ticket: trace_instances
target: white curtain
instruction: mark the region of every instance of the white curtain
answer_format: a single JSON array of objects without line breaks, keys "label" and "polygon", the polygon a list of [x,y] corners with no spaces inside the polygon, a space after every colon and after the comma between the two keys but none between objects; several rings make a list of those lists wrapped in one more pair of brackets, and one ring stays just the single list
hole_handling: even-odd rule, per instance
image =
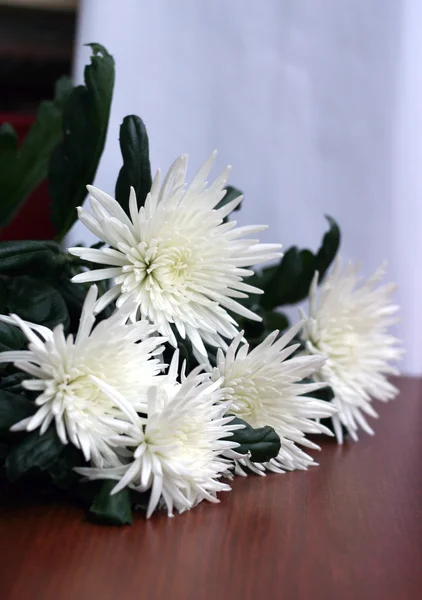
[{"label": "white curtain", "polygon": [[[108,140],[95,184],[112,194],[121,161],[118,143],[119,126],[124,116],[133,112],[142,117],[148,128],[153,170],[159,167],[165,170],[180,153],[189,153],[191,174],[215,147],[219,149],[217,170],[229,163],[233,165],[231,183],[244,191],[246,199],[237,220],[243,223],[270,223],[263,239],[316,248],[326,225],[323,214],[332,215],[342,225],[342,257],[361,262],[364,275],[370,274],[385,258],[389,264],[389,277],[398,281],[402,321],[396,330],[408,351],[401,369],[408,373],[422,373],[422,287],[418,275],[422,268],[422,245],[419,234],[422,228],[422,70],[419,59],[422,4],[418,0],[167,0],[82,0],[76,47],[75,76],[79,82],[90,52],[81,45],[92,41],[103,43],[116,59],[117,77]],[[70,243],[90,240],[84,229],[76,225],[70,236]]]}]

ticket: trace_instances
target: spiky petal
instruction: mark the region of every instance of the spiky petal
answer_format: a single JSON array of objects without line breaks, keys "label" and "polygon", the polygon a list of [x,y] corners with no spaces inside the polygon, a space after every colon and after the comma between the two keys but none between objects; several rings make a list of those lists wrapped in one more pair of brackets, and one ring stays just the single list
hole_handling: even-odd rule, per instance
[{"label": "spiky petal", "polygon": [[[132,307],[125,305],[112,316],[95,325],[94,307],[97,300],[97,286],[92,286],[88,293],[83,307],[78,331],[75,338],[71,335],[65,337],[62,325],[58,325],[53,331],[45,327],[24,321],[14,314],[9,317],[0,315],[0,321],[19,326],[29,341],[27,350],[1,352],[0,363],[9,362],[32,377],[22,383],[24,388],[39,393],[35,401],[39,408],[34,415],[15,424],[11,430],[39,430],[42,436],[53,422],[60,439],[64,445],[70,440],[76,447],[81,449],[86,460],[92,460],[96,465],[121,464],[110,441],[112,435],[126,430],[130,419],[136,417],[136,411],[144,409],[148,387],[159,381],[162,365],[156,356],[161,352],[164,339],[158,336],[149,337],[156,329],[144,320],[133,324],[126,324]],[[125,401],[120,403],[111,400],[102,388],[112,385],[123,393]]]},{"label": "spiky petal", "polygon": [[340,444],[343,440],[342,425],[346,428],[353,439],[357,441],[359,428],[370,434],[374,433],[367,421],[367,416],[378,417],[372,406],[372,399],[386,402],[394,398],[398,391],[387,377],[399,373],[393,364],[399,360],[403,352],[399,341],[389,333],[389,327],[397,321],[396,315],[398,307],[390,300],[396,286],[390,283],[381,283],[385,275],[385,265],[381,266],[368,281],[360,283],[359,268],[349,263],[343,268],[338,258],[331,273],[318,289],[318,273],[316,273],[309,293],[309,315],[306,319],[303,335],[308,352],[314,356],[326,356],[327,360],[322,365],[318,376],[331,386],[335,395],[333,403],[339,411],[332,418],[337,439]]},{"label": "spiky petal", "polygon": [[157,325],[159,331],[176,347],[175,327],[182,338],[189,337],[198,356],[207,357],[204,342],[214,346],[225,346],[224,338],[232,339],[237,333],[237,324],[227,311],[257,320],[262,320],[235,300],[262,291],[242,281],[254,272],[244,268],[279,256],[280,244],[259,244],[257,240],[244,237],[264,230],[266,226],[236,227],[236,221],[224,222],[224,218],[241,202],[240,196],[223,207],[215,209],[226,193],[224,188],[230,170],[229,166],[208,188],[206,180],[216,157],[215,151],[201,168],[187,189],[185,182],[187,156],[183,155],[174,162],[161,185],[158,171],[144,206],[138,209],[135,191],[131,189],[128,216],[114,199],[96,188],[89,187],[91,213],[79,207],[79,218],[89,229],[109,246],[102,249],[72,248],[68,251],[85,260],[105,265],[105,267],[77,275],[73,280],[77,282],[97,281],[110,278],[114,280],[112,288],[99,300],[98,311],[115,299],[118,307],[130,297],[134,297],[136,306],[131,319],[144,318]]},{"label": "spiky petal", "polygon": [[[119,481],[110,493],[115,493],[127,486],[140,492],[152,490],[146,517],[150,517],[160,503],[166,506],[169,516],[173,516],[173,507],[180,512],[188,510],[205,499],[212,502],[219,502],[216,496],[218,492],[231,490],[229,485],[220,479],[227,473],[228,463],[221,455],[238,446],[228,438],[240,426],[231,423],[233,417],[224,416],[228,406],[225,400],[227,392],[220,387],[221,381],[211,382],[210,374],[202,373],[199,367],[183,378],[181,384],[176,382],[178,355],[177,350],[164,385],[150,389],[146,417],[133,420],[133,429],[114,441],[134,453],[129,463],[113,469],[79,468],[77,472],[91,479],[114,479]],[[119,393],[111,391],[109,397],[117,402],[125,401]]]},{"label": "spiky petal", "polygon": [[213,379],[223,377],[224,386],[233,390],[230,396],[232,403],[229,411],[244,420],[254,427],[272,426],[280,437],[281,447],[278,457],[263,465],[254,464],[248,459],[237,461],[237,470],[242,465],[252,468],[261,474],[266,468],[278,472],[286,470],[305,469],[309,466],[316,464],[311,456],[304,452],[299,446],[303,446],[313,449],[320,449],[317,445],[306,438],[306,434],[330,433],[328,429],[314,420],[330,416],[336,411],[329,403],[312,397],[312,392],[323,387],[324,383],[305,383],[301,380],[308,378],[323,365],[324,358],[319,356],[290,356],[298,349],[299,345],[290,343],[300,330],[301,322],[277,339],[279,331],[274,331],[259,345],[250,352],[247,343],[242,343],[242,334],[238,335],[225,354],[219,349],[217,360],[217,366],[213,372]]}]

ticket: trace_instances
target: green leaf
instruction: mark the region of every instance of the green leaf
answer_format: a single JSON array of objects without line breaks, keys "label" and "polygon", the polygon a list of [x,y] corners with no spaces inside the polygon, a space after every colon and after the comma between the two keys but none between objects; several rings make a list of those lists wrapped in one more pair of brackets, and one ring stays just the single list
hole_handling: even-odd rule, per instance
[{"label": "green leaf", "polygon": [[60,246],[54,242],[50,241],[9,241],[7,242],[0,242],[0,275],[22,275],[29,274],[33,276],[38,275],[44,275],[49,272],[53,272],[60,271],[67,259],[67,255],[61,251]]},{"label": "green leaf", "polygon": [[120,128],[120,146],[123,159],[123,165],[120,171],[116,185],[115,193],[116,199],[128,215],[129,213],[129,195],[131,186],[135,189],[138,207],[143,206],[147,196],[151,188],[152,182],[149,154],[149,145],[147,133],[144,123],[140,118],[134,115],[130,115],[125,117]]},{"label": "green leaf", "polygon": [[[226,193],[220,202],[216,205],[215,210],[219,209],[227,205],[227,204],[243,194],[240,190],[232,186],[226,186]],[[241,207],[242,202],[240,202],[233,211],[238,211]],[[229,220],[227,215],[224,220],[225,221]]]},{"label": "green leaf", "polygon": [[[82,308],[89,286],[86,284],[78,284],[70,281],[70,277],[76,274],[76,272],[66,273],[64,278],[51,282],[60,294],[66,305],[70,320],[69,331],[72,333],[76,333],[78,329]],[[100,318],[103,314],[102,312],[98,318]]]},{"label": "green leaf", "polygon": [[[193,349],[191,341],[187,338],[183,339],[180,335],[175,326],[172,326],[172,331],[176,339],[176,346],[179,351],[179,366],[186,362],[186,372],[189,373],[194,367],[198,366],[198,362],[193,353]],[[164,344],[163,361],[166,364],[170,364],[174,353],[174,347],[167,343]],[[209,351],[209,359],[212,364],[212,352],[215,352],[215,348],[207,347]]]},{"label": "green leaf", "polygon": [[105,242],[100,240],[101,241],[99,241],[95,243],[90,246],[91,249],[100,249],[104,247],[106,245]]},{"label": "green leaf", "polygon": [[[55,286],[65,301],[69,311],[75,311],[79,314],[83,305],[88,289],[87,285],[74,283],[69,280],[71,279],[66,277],[55,282]],[[77,273],[71,273],[70,276],[72,276]]]},{"label": "green leaf", "polygon": [[277,269],[277,266],[273,266],[262,269],[260,272],[257,272],[246,280],[250,284],[258,287],[263,290],[268,284],[274,275]]},{"label": "green leaf", "polygon": [[9,123],[5,123],[0,126],[0,172],[4,165],[8,164],[15,159],[18,149],[18,142],[17,135],[13,127]]},{"label": "green leaf", "polygon": [[65,302],[59,292],[52,286],[48,283],[25,276],[13,278],[8,288],[7,297],[8,308],[10,313],[15,313],[23,319],[38,324],[43,325],[52,329],[57,325],[61,323],[67,328],[69,321],[69,316]]},{"label": "green leaf", "polygon": [[[251,348],[253,348],[260,344],[270,332],[266,330],[264,321],[253,321],[243,317],[241,317],[236,319],[238,323],[239,329],[244,331],[246,340],[250,344]],[[262,317],[264,311],[258,306],[251,306],[251,309],[258,315]]]},{"label": "green leaf", "polygon": [[315,263],[313,254],[308,250],[304,250],[300,251],[297,247],[291,247],[284,255],[278,267],[264,289],[264,295],[261,301],[262,306],[266,309],[271,309],[275,307],[298,302],[307,296],[310,284],[315,271]]},{"label": "green leaf", "polygon": [[[271,266],[255,272],[244,281],[250,285],[262,290],[267,286],[269,281],[273,276],[278,266]],[[247,297],[245,298],[236,299],[237,302],[246,307],[256,312],[259,306],[263,310],[259,303],[262,301],[262,294],[249,293]],[[234,320],[238,321],[237,315]]]},{"label": "green leaf", "polygon": [[[5,458],[6,458],[10,448],[8,443],[2,442],[0,442],[0,463],[1,467],[3,462]],[[0,486],[5,483],[4,482],[4,474],[3,469],[0,468]]]},{"label": "green leaf", "polygon": [[[226,194],[218,204],[215,209],[217,209],[221,208],[226,205],[230,202],[234,200],[238,197],[243,195],[243,192],[236,188],[232,186],[226,186],[225,191],[226,189]],[[237,205],[237,206],[234,210],[236,211],[240,209],[241,203]]]},{"label": "green leaf", "polygon": [[55,461],[47,467],[48,474],[56,486],[61,489],[67,490],[77,485],[80,480],[80,476],[74,471],[74,468],[86,465],[82,452],[73,445],[69,444],[65,446],[62,446],[62,450]]},{"label": "green leaf", "polygon": [[234,431],[232,436],[229,439],[241,445],[233,450],[239,453],[244,454],[250,453],[250,457],[253,462],[266,462],[278,455],[281,447],[281,442],[279,436],[272,427],[266,426],[255,429],[237,416],[232,422],[236,424],[243,424],[246,428]]},{"label": "green leaf", "polygon": [[246,339],[251,349],[252,349],[264,341],[267,336],[275,330],[279,330],[280,334],[289,328],[289,321],[286,315],[277,311],[265,311],[260,305],[251,303],[249,307],[252,311],[262,318],[262,321],[254,321],[238,315],[233,315],[238,324],[239,329],[244,331]]},{"label": "green leaf", "polygon": [[322,400],[329,402],[333,400],[335,395],[331,387],[327,386],[326,387],[316,390],[309,394],[309,396]]},{"label": "green leaf", "polygon": [[28,374],[20,372],[11,374],[3,377],[0,376],[0,390],[4,390],[12,393],[21,394],[23,390],[22,389],[21,384],[23,380],[30,378]]},{"label": "green leaf", "polygon": [[129,491],[130,497],[130,501],[134,511],[141,511],[146,512],[148,508],[151,493],[151,489],[145,492],[138,492],[134,490],[130,489]]},{"label": "green leaf", "polygon": [[8,431],[12,425],[34,414],[36,408],[35,404],[21,395],[13,394],[8,391],[0,390],[0,433],[2,434]]},{"label": "green leaf", "polygon": [[289,321],[286,315],[282,313],[275,311],[268,311],[264,313],[263,318],[265,326],[266,332],[270,333],[276,329],[282,332],[289,327]]},{"label": "green leaf", "polygon": [[7,311],[7,280],[5,279],[0,279],[0,314],[5,314]]},{"label": "green leaf", "polygon": [[57,459],[62,449],[62,445],[58,437],[54,426],[51,426],[43,435],[39,435],[39,431],[34,431],[26,435],[22,442],[15,446],[7,458],[5,464],[8,477],[10,481],[14,481],[18,479],[30,470],[34,468],[45,470],[49,468]]},{"label": "green leaf", "polygon": [[132,513],[129,489],[125,488],[116,494],[110,495],[111,491],[117,482],[108,480],[103,482],[100,490],[93,502],[89,510],[94,519],[99,522],[115,525],[124,525],[132,523]]},{"label": "green leaf", "polygon": [[[335,436],[336,434],[331,417],[327,417],[329,418],[324,418],[319,420],[319,423],[324,426],[331,431],[334,435]],[[340,424],[343,436],[343,439],[347,439],[349,436],[349,432],[347,428],[342,424]],[[335,438],[330,438],[334,440],[333,441],[337,438],[333,437]]]},{"label": "green leaf", "polygon": [[0,352],[12,350],[19,350],[26,345],[26,339],[24,335],[19,328],[15,327],[15,326],[0,322]]},{"label": "green leaf", "polygon": [[340,232],[338,226],[331,217],[327,217],[331,228],[324,236],[322,244],[316,255],[308,250],[299,250],[296,246],[292,247],[286,252],[277,266],[264,271],[265,279],[264,285],[259,287],[264,290],[264,294],[261,298],[261,304],[266,310],[289,304],[294,304],[301,301],[307,297],[315,271],[319,271],[321,281],[336,255],[340,241]]},{"label": "green leaf", "polygon": [[105,143],[114,83],[114,59],[100,44],[89,44],[93,53],[90,64],[85,67],[85,84],[74,88],[67,100],[63,113],[63,141],[55,149],[51,157],[48,174],[49,180],[49,189],[52,200],[52,220],[58,234],[56,239],[61,240],[76,220],[77,216],[76,207],[83,204],[86,194],[86,185],[93,183],[99,162]]},{"label": "green leaf", "polygon": [[73,85],[71,78],[67,77],[68,76],[63,76],[58,79],[55,84],[55,101],[59,103],[62,107],[67,100],[74,86]]},{"label": "green leaf", "polygon": [[332,217],[326,215],[326,218],[330,225],[330,229],[324,235],[322,244],[316,256],[316,269],[319,273],[319,281],[322,281],[328,269],[336,255],[340,244],[341,236],[339,227]]},{"label": "green leaf", "polygon": [[0,226],[5,226],[11,219],[33,190],[46,178],[50,154],[61,138],[61,126],[63,105],[69,93],[71,84],[69,79],[65,78],[56,83],[56,92],[54,101],[42,102],[38,110],[37,120],[31,128],[21,147],[17,149],[16,135],[11,126],[7,124],[0,129]]},{"label": "green leaf", "polygon": [[[307,396],[328,402],[330,402],[334,399],[335,395],[330,385],[305,395]],[[334,434],[335,433],[331,417],[327,417],[329,418],[320,419],[320,423],[326,427]],[[314,380],[310,378],[306,378],[301,381],[301,383],[314,383]],[[342,425],[341,426],[343,431],[343,435],[345,438],[348,434],[347,429]]]}]

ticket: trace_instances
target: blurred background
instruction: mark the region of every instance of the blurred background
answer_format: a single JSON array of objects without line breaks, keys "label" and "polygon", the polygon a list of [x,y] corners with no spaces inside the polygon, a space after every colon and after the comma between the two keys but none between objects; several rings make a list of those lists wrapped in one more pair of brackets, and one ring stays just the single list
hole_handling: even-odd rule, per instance
[{"label": "blurred background", "polygon": [[[422,50],[422,2],[416,0],[224,0],[0,0],[0,122],[9,119],[24,133],[41,99],[52,97],[55,78],[71,72],[77,82],[82,81],[83,67],[89,59],[88,42],[100,42],[114,55],[117,69],[115,91],[106,147],[95,184],[112,195],[121,162],[118,140],[119,125],[125,115],[135,113],[142,117],[149,131],[152,168],[166,170],[179,154],[189,153],[191,175],[215,147],[219,150],[216,173],[228,163],[234,165],[230,182],[246,194],[242,210],[235,216],[241,224],[270,223],[263,240],[316,248],[326,227],[324,214],[332,215],[339,223],[343,234],[341,252],[344,259],[362,262],[362,273],[369,276],[384,259],[388,260],[390,278],[398,282],[397,300],[402,308],[397,334],[403,339],[407,352],[401,369],[408,374],[422,374],[422,286],[419,274],[422,267],[422,69],[419,58]],[[92,241],[83,228],[76,225],[68,239],[69,244]],[[31,201],[34,214],[42,215],[42,188]]]}]

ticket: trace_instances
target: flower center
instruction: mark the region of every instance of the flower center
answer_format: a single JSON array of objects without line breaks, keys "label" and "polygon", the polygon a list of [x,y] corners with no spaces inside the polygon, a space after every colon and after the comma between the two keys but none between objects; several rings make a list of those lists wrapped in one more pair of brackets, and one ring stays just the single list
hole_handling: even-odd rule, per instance
[{"label": "flower center", "polygon": [[346,326],[342,328],[336,326],[326,329],[323,339],[314,344],[316,348],[327,356],[331,364],[338,372],[349,371],[358,367],[363,357],[362,352],[365,346],[362,343],[362,338],[356,330],[350,326]]},{"label": "flower center", "polygon": [[144,442],[154,448],[154,452],[159,454],[164,453],[164,457],[169,452],[173,459],[178,458],[187,468],[191,468],[193,463],[202,459],[209,448],[209,442],[200,423],[194,420],[190,423],[184,423],[171,429],[163,428],[158,434],[149,432],[147,427],[145,434]]},{"label": "flower center", "polygon": [[259,417],[263,408],[261,397],[253,378],[246,379],[242,377],[236,380],[236,378],[224,381],[224,386],[233,389],[232,400],[230,411],[254,426],[259,426],[260,421]]},{"label": "flower center", "polygon": [[46,392],[56,398],[55,402],[58,402],[62,410],[66,412],[68,418],[76,421],[82,427],[85,420],[90,415],[99,414],[103,414],[105,404],[108,406],[112,404],[108,397],[104,395],[92,381],[87,374],[78,374],[72,377],[72,374],[67,374],[60,380],[51,380],[47,387]]},{"label": "flower center", "polygon": [[186,423],[182,428],[178,429],[175,433],[175,439],[180,442],[184,450],[187,450],[197,448],[201,444],[202,440],[201,430],[198,427],[196,423]]},{"label": "flower center", "polygon": [[184,245],[176,246],[166,246],[162,239],[154,240],[148,244],[144,242],[139,243],[136,249],[132,248],[128,256],[130,263],[122,268],[124,275],[121,282],[123,292],[130,292],[139,286],[149,292],[184,292],[190,280],[189,276],[192,269],[193,262],[192,249]]},{"label": "flower center", "polygon": [[87,375],[80,375],[75,378],[70,380],[67,383],[63,383],[58,387],[62,387],[64,394],[71,397],[76,398],[82,403],[89,405],[96,402],[99,394],[98,387],[94,385]]}]

